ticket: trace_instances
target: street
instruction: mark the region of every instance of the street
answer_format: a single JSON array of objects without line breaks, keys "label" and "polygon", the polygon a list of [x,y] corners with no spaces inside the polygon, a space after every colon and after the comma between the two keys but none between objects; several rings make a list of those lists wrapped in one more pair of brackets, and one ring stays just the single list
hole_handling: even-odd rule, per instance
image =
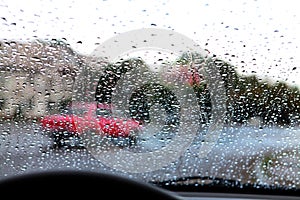
[{"label": "street", "polygon": [[[213,149],[205,158],[198,157],[198,152],[201,142],[197,138],[183,156],[176,161],[161,169],[155,171],[155,177],[151,176],[154,172],[136,173],[131,174],[132,178],[142,179],[146,181],[150,181],[154,179],[170,179],[181,176],[213,176],[231,179],[235,179],[244,182],[251,182],[260,181],[263,183],[271,183],[275,182],[286,181],[292,184],[299,185],[299,164],[299,151],[300,133],[299,128],[281,128],[267,127],[263,128],[255,127],[225,127]],[[7,176],[39,170],[66,169],[73,169],[93,171],[103,171],[121,174],[123,173],[109,167],[99,161],[86,149],[51,149],[53,142],[48,134],[41,129],[38,123],[26,122],[4,122],[0,124],[0,164],[0,178]],[[276,155],[280,155],[278,159],[278,166],[274,166],[270,169],[273,173],[261,172],[268,169],[261,164],[268,158],[274,161]],[[144,145],[155,145],[155,142]],[[116,148],[122,148],[114,146],[112,150]],[[293,168],[293,172],[288,169]],[[161,177],[156,175],[161,173]]]}]

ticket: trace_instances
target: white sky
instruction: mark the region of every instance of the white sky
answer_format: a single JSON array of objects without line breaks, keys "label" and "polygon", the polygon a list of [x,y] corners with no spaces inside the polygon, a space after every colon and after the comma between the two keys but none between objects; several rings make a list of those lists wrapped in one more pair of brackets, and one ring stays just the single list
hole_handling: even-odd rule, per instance
[{"label": "white sky", "polygon": [[[105,1],[88,0],[80,1],[59,0],[45,1],[20,1],[10,0],[0,1],[0,39],[12,39],[31,40],[37,38],[47,39],[56,38],[66,38],[73,49],[83,54],[90,54],[101,43],[118,33],[146,27],[171,29],[193,39],[205,49],[238,67],[238,71],[246,70],[246,72],[257,71],[260,76],[268,76],[272,79],[286,80],[290,83],[300,85],[300,17],[299,13],[300,1],[295,0],[273,1],[263,0],[259,1],[239,0],[234,1],[226,0],[203,1],[199,0],[159,1],[121,1],[117,0]],[[297,70],[291,70],[296,66]]]}]

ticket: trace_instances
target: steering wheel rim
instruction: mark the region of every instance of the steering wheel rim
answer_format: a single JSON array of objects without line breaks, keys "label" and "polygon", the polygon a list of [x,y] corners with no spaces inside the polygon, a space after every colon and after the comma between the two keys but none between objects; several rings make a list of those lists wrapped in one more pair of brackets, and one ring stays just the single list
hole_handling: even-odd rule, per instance
[{"label": "steering wheel rim", "polygon": [[77,198],[82,195],[85,197],[95,197],[111,199],[118,197],[125,199],[129,198],[132,199],[140,199],[147,198],[170,200],[174,200],[178,199],[172,192],[166,191],[153,185],[148,184],[144,182],[131,179],[123,176],[102,172],[95,172],[76,170],[54,170],[50,171],[43,171],[26,173],[5,178],[0,181],[0,191],[2,195],[8,194],[11,197],[15,195],[20,196],[24,198],[29,197],[36,197],[43,198],[43,196],[48,197],[72,197]]}]

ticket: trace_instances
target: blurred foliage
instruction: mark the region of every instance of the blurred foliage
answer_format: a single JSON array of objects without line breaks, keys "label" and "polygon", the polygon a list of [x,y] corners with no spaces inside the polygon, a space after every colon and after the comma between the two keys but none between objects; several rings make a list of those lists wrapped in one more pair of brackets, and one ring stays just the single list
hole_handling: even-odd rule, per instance
[{"label": "blurred foliage", "polygon": [[[223,80],[227,96],[227,122],[243,124],[253,117],[259,117],[264,124],[269,125],[290,125],[299,123],[300,103],[300,92],[298,88],[290,86],[284,82],[271,83],[265,80],[260,79],[254,75],[243,76],[238,74],[234,66],[220,59],[214,59],[214,63],[217,67]],[[111,103],[111,94],[117,82],[120,78],[122,74],[138,65],[145,65],[145,62],[140,59],[129,59],[115,64],[111,64],[107,66],[99,80],[96,93],[96,100],[99,102]],[[203,117],[202,118],[209,118],[211,109],[210,92],[205,81],[196,81],[192,82],[186,81],[192,86],[199,101],[199,103]],[[202,63],[206,60],[198,54],[191,54],[185,53],[172,64],[198,68],[197,63]],[[152,90],[154,85],[148,85],[148,87],[144,87],[143,90],[136,91],[135,94],[144,94]],[[162,98],[162,96],[153,95],[158,98]]]},{"label": "blurred foliage", "polygon": [[[245,76],[238,74],[234,66],[229,63],[214,57],[213,59],[215,65],[219,71],[223,81],[227,96],[227,123],[236,123],[243,124],[248,122],[248,120],[254,117],[258,117],[264,125],[288,125],[299,124],[300,104],[300,92],[298,88],[293,86],[290,86],[286,83],[282,81],[278,81],[274,83],[271,83],[266,80],[259,79],[256,75],[251,75]],[[205,115],[209,114],[211,107],[210,94],[206,82],[195,81],[191,83],[198,98],[201,109]],[[185,65],[188,67],[197,68],[199,64],[205,62],[203,56],[197,53],[184,53],[176,60],[175,64],[180,65]]]},{"label": "blurred foliage", "polygon": [[150,115],[149,111],[151,106],[157,104],[161,105],[165,112],[167,116],[165,122],[166,125],[171,125],[178,126],[180,119],[180,104],[176,96],[171,89],[163,85],[156,83],[148,83],[139,88],[133,92],[130,99],[129,108],[131,117],[144,122],[149,123],[150,121]]},{"label": "blurred foliage", "polygon": [[102,74],[99,78],[99,79],[96,90],[95,96],[95,100],[100,103],[111,103],[111,101],[112,93],[116,85],[118,80],[120,79],[122,75],[135,67],[139,65],[145,65],[145,62],[140,59],[131,58],[133,59],[131,59],[120,61],[114,64],[108,64],[105,68]]},{"label": "blurred foliage", "polygon": [[214,63],[219,66],[220,72],[224,81],[228,99],[228,119],[233,122],[244,123],[252,117],[260,117],[263,123],[269,125],[291,125],[295,123],[298,123],[300,111],[300,92],[298,88],[290,86],[286,83],[278,80],[276,83],[271,83],[265,80],[260,79],[254,75],[243,76],[237,73],[234,66],[221,60],[217,59]]},{"label": "blurred foliage", "polygon": [[[157,103],[161,105],[165,110],[168,117],[165,122],[166,127],[170,128],[171,124],[176,126],[179,122],[179,112],[178,107],[179,103],[175,95],[170,88],[164,85],[157,83],[147,83],[136,89],[132,94],[130,98],[129,107],[129,113],[131,117],[140,121],[143,123],[150,123],[150,118],[149,113],[150,107]],[[107,65],[105,69],[104,68],[104,73],[100,76],[96,91],[95,97],[97,102],[102,103],[111,103],[112,99],[112,95],[113,91],[116,86],[117,82],[121,77],[122,75],[136,67],[146,65],[144,61],[138,58],[130,58],[132,59],[123,60],[116,63]]]}]

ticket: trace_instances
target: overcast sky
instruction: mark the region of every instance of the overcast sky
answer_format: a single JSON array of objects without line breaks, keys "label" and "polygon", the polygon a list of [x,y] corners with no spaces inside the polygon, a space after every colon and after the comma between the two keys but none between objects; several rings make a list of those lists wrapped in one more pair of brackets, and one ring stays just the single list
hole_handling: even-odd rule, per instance
[{"label": "overcast sky", "polygon": [[275,80],[286,80],[290,83],[300,85],[300,48],[300,28],[299,1],[286,0],[282,1],[269,1],[265,0],[257,1],[242,0],[231,1],[227,0],[211,1],[190,0],[170,1],[121,1],[117,0],[107,1],[95,1],[91,0],[77,1],[62,0],[42,1],[18,1],[10,0],[0,1],[0,39],[31,40],[37,38],[47,39],[56,38],[66,38],[73,49],[83,54],[90,54],[100,44],[116,34],[135,29],[150,27],[170,29],[189,37],[213,54],[237,66],[239,71],[247,73],[255,71],[261,76],[267,76]]}]

